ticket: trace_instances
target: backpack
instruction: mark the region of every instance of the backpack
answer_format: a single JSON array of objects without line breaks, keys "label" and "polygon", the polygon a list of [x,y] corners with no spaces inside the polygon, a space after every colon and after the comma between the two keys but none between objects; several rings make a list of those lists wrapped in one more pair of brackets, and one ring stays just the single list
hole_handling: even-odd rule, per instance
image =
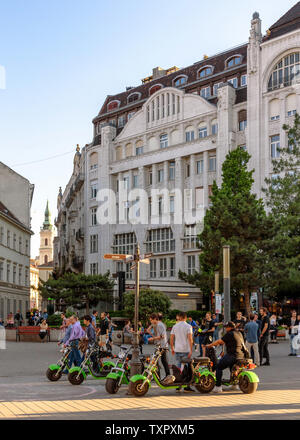
[{"label": "backpack", "polygon": [[244,354],[245,359],[249,359],[250,358],[250,354],[245,345],[243,336],[238,330],[237,332],[239,335],[241,343],[242,349],[242,350]]}]

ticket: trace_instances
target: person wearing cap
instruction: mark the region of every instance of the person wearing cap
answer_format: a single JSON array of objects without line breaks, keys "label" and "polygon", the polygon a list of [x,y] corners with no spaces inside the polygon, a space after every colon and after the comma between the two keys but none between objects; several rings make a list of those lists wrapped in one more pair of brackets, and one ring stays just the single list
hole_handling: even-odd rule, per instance
[{"label": "person wearing cap", "polygon": [[[236,360],[244,359],[243,343],[243,337],[239,331],[235,330],[235,324],[229,320],[225,325],[226,334],[220,339],[206,346],[209,348],[220,345],[225,345],[226,349],[226,353],[221,359],[218,363],[216,367],[216,385],[213,391],[217,393],[222,393],[222,379],[223,371],[227,368],[231,368],[235,364]],[[231,388],[236,389],[236,387],[234,386]]]}]

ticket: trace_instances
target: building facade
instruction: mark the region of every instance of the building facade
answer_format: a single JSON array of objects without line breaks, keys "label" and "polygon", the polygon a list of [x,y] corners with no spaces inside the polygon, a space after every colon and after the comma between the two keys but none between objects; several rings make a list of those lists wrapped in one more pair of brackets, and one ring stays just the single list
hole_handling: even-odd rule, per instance
[{"label": "building facade", "polygon": [[30,304],[30,243],[32,232],[30,228],[30,209],[34,190],[34,186],[30,184],[28,180],[16,173],[4,164],[0,162],[0,317],[6,322],[8,314],[14,314],[20,309],[25,319],[25,313],[29,310]]},{"label": "building facade", "polygon": [[[136,243],[140,244],[142,253],[153,252],[150,264],[141,266],[141,285],[162,290],[170,296],[174,307],[183,310],[201,308],[203,299],[199,290],[180,281],[177,274],[180,270],[191,274],[200,269],[196,239],[202,226],[205,210],[209,207],[211,191],[214,180],[220,186],[222,179],[222,165],[228,152],[237,148],[244,148],[251,154],[250,168],[254,168],[254,190],[261,198],[265,178],[272,176],[272,160],[279,155],[278,147],[286,145],[287,139],[282,127],[284,123],[292,124],[295,112],[300,110],[300,1],[263,35],[261,31],[261,20],[257,12],[252,16],[249,42],[211,57],[205,56],[203,60],[183,69],[175,67],[166,70],[155,68],[151,76],[142,80],[143,84],[107,98],[94,122],[94,141],[75,154],[73,175],[64,193],[59,195],[57,226],[59,230],[57,242],[61,252],[57,262],[60,268],[62,255],[70,262],[76,253],[85,260],[83,270],[87,273],[96,273],[125,271],[128,287],[133,284],[133,274],[129,264],[103,260],[104,253],[118,253],[133,254]],[[83,227],[84,240],[76,244],[76,231]],[[81,174],[84,180],[77,191],[75,182]],[[181,206],[185,217],[177,218],[177,206]],[[129,217],[140,220],[141,224],[126,221]],[[106,224],[103,218],[108,214],[112,217]],[[62,243],[69,244],[62,253]],[[112,198],[108,190],[114,192]]]}]

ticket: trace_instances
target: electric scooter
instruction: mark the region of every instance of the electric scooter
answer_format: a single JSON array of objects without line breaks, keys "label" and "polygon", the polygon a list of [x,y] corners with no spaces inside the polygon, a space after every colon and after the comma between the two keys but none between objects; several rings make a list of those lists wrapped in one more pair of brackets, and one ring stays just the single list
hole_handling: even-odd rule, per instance
[{"label": "electric scooter", "polygon": [[58,381],[62,376],[64,370],[70,371],[69,362],[69,358],[72,348],[69,346],[66,347],[60,350],[63,354],[61,358],[58,360],[56,364],[50,364],[46,372],[46,377],[51,381]]},{"label": "electric scooter", "polygon": [[102,359],[112,357],[112,353],[110,352],[104,351],[96,344],[88,347],[85,354],[84,358],[80,366],[71,368],[68,374],[68,378],[69,382],[73,385],[80,385],[87,377],[89,375],[98,380],[105,379],[111,368],[116,365],[110,360],[103,361]]},{"label": "electric scooter", "polygon": [[[229,387],[230,386],[238,386],[242,392],[246,394],[250,394],[254,393],[257,389],[259,381],[258,377],[252,370],[256,368],[256,366],[251,359],[246,359],[242,360],[237,360],[231,369],[230,378],[222,380],[222,385]],[[198,391],[206,394],[211,392],[215,386],[216,381],[216,377],[214,372],[210,369],[204,369],[201,373],[197,387]]]},{"label": "electric scooter", "polygon": [[[162,355],[167,349],[160,346],[158,346],[152,356],[149,364],[144,371],[143,374],[136,375],[130,378],[129,387],[129,392],[137,397],[141,397],[146,394],[151,386],[151,380],[153,379],[160,388],[165,389],[170,389],[185,388],[192,385],[197,387],[202,372],[206,369],[210,371],[212,364],[211,360],[207,357],[201,357],[192,359],[188,358],[185,358],[181,361],[185,366],[182,373],[176,370],[176,376],[169,376],[163,380],[160,379],[158,361]],[[173,366],[173,374],[176,367]]]},{"label": "electric scooter", "polygon": [[[129,384],[130,365],[129,362],[132,358],[132,354],[130,353],[132,346],[128,348],[125,346],[121,346],[115,365],[111,370],[107,376],[106,381],[106,391],[110,394],[116,394],[122,384],[127,385]],[[140,355],[140,360],[144,368],[145,363],[146,359],[143,355]]]}]

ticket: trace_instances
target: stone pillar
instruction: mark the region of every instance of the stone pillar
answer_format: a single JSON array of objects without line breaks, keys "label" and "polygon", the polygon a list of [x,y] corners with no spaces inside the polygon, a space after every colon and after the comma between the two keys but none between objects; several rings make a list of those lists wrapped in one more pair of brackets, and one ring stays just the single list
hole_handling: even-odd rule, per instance
[{"label": "stone pillar", "polygon": [[203,178],[203,183],[204,201],[204,209],[207,209],[208,207],[208,180],[209,158],[208,151],[205,151],[203,154],[203,163],[204,167]]},{"label": "stone pillar", "polygon": [[218,89],[218,125],[219,123],[218,137],[216,153],[217,167],[217,174],[216,178],[218,186],[220,186],[222,181],[222,165],[225,159],[228,152],[232,150],[234,138],[233,134],[237,129],[234,124],[234,114],[233,107],[235,103],[236,97],[236,91],[232,85],[228,83],[221,85]]},{"label": "stone pillar", "polygon": [[157,184],[157,165],[156,163],[152,165],[152,187],[155,188],[156,188]]},{"label": "stone pillar", "polygon": [[247,102],[247,127],[246,138],[247,150],[251,156],[249,164],[249,169],[254,169],[254,182],[253,191],[260,195],[264,180],[264,167],[263,169],[265,144],[268,136],[267,132],[264,140],[263,138],[262,96],[261,50],[260,45],[262,40],[261,25],[261,21],[258,13],[254,13],[252,18],[247,57],[248,61],[247,70],[247,93],[248,97]]},{"label": "stone pillar", "polygon": [[195,175],[196,167],[195,156],[193,153],[190,157],[190,187],[192,195],[192,209],[194,209],[196,205],[195,202]]},{"label": "stone pillar", "polygon": [[169,175],[168,170],[169,172],[168,167],[168,161],[164,161],[163,167],[164,171],[164,180],[165,188],[169,187],[168,186]]},{"label": "stone pillar", "polygon": [[139,167],[138,172],[138,184],[139,188],[145,189],[146,187],[145,173],[145,169],[142,165],[142,167]]}]

